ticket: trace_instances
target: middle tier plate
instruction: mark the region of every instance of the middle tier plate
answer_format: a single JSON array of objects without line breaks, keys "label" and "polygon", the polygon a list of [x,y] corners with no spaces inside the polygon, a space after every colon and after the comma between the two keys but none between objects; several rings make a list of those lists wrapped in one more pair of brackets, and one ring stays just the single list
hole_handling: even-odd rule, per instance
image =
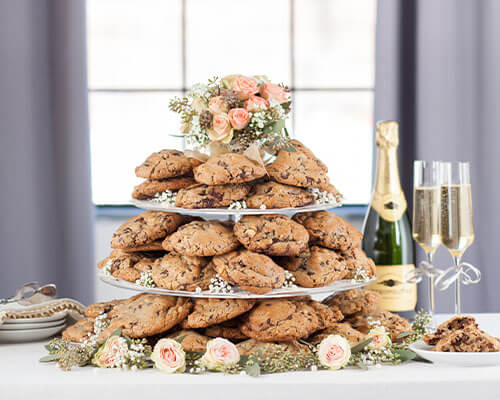
[{"label": "middle tier plate", "polygon": [[265,294],[261,295],[254,294],[234,287],[234,293],[212,293],[206,290],[199,292],[172,290],[156,287],[147,287],[110,276],[99,273],[99,278],[104,282],[113,286],[136,291],[167,295],[171,295],[185,297],[208,298],[227,298],[250,299],[258,299],[275,298],[299,296],[310,295],[331,294],[338,292],[362,287],[375,281],[375,277],[368,281],[360,282],[349,280],[342,280],[336,281],[327,286],[315,288],[304,288],[302,287],[275,289]]}]

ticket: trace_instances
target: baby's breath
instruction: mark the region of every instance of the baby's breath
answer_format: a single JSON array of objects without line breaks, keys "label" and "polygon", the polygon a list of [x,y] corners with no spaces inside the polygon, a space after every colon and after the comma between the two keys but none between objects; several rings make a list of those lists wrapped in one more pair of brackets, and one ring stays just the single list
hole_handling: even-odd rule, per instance
[{"label": "baby's breath", "polygon": [[177,192],[167,190],[165,191],[160,193],[156,193],[152,201],[155,202],[161,203],[165,203],[166,206],[173,207],[175,206]]},{"label": "baby's breath", "polygon": [[327,191],[321,191],[317,188],[308,188],[309,192],[314,196],[316,205],[317,204],[333,204],[337,203],[337,198],[331,193]]},{"label": "baby's breath", "polygon": [[247,205],[245,201],[243,200],[241,201],[236,201],[229,205],[228,208],[229,209],[236,209],[234,210],[243,209],[247,209]]},{"label": "baby's breath", "polygon": [[370,280],[370,276],[368,274],[366,269],[362,266],[357,266],[354,272],[353,277],[351,280],[352,283],[359,283],[366,282]]},{"label": "baby's breath", "polygon": [[232,286],[230,286],[228,282],[223,279],[219,274],[216,274],[216,277],[211,279],[210,282],[209,289],[209,293],[215,294],[222,293],[234,293]]},{"label": "baby's breath", "polygon": [[137,279],[135,283],[141,286],[146,287],[152,288],[156,287],[156,285],[152,277],[152,270],[142,271],[139,279]]},{"label": "baby's breath", "polygon": [[285,280],[281,288],[286,288],[288,289],[295,288],[297,287],[295,283],[295,276],[289,271],[285,270]]},{"label": "baby's breath", "polygon": [[104,275],[107,276],[111,276],[111,270],[113,259],[109,259],[104,266],[102,270]]}]

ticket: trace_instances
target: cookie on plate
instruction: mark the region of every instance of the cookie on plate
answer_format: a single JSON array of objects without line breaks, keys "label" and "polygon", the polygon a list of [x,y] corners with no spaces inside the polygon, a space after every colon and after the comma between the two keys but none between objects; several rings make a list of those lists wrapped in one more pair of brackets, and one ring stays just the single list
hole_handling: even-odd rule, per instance
[{"label": "cookie on plate", "polygon": [[254,306],[255,302],[254,300],[244,299],[227,299],[205,298],[194,299],[194,305],[193,310],[182,323],[182,327],[186,329],[203,328],[232,319],[248,311]]},{"label": "cookie on plate", "polygon": [[478,328],[478,325],[475,319],[471,316],[456,316],[438,325],[434,332],[424,335],[423,339],[426,344],[434,346],[443,338],[448,335],[452,332],[458,330],[462,330],[467,327],[471,327]]},{"label": "cookie on plate", "polygon": [[198,288],[205,290],[209,288],[210,280],[216,276],[215,270],[212,265],[208,265],[210,259],[194,256],[188,256],[173,254],[168,254],[156,260],[152,268],[152,278],[156,285],[163,288],[171,290],[175,290],[194,291]]},{"label": "cookie on plate", "polygon": [[74,342],[81,343],[85,341],[89,336],[93,334],[94,330],[94,319],[89,317],[78,320],[75,324],[68,327],[62,331],[62,338],[69,341]]},{"label": "cookie on plate", "polygon": [[301,207],[313,204],[315,200],[313,194],[307,190],[302,188],[286,185],[272,181],[264,182],[254,185],[249,195],[245,201],[248,208],[265,208],[269,209],[278,208],[286,208]]},{"label": "cookie on plate", "polygon": [[242,332],[240,328],[241,320],[241,316],[234,319],[222,322],[222,323],[209,326],[204,330],[204,335],[211,337],[222,337],[227,339],[236,340],[248,339],[248,337]]},{"label": "cookie on plate", "polygon": [[435,351],[444,352],[496,352],[500,351],[500,341],[470,324],[463,329],[459,329],[451,332],[447,335],[441,338],[437,343],[435,347]]},{"label": "cookie on plate", "polygon": [[355,247],[341,253],[346,263],[348,272],[345,279],[354,279],[359,272],[363,271],[366,276],[370,278],[376,274],[376,268],[375,264],[371,258],[367,257],[365,252],[359,247]]},{"label": "cookie on plate", "polygon": [[191,300],[181,297],[143,293],[132,297],[115,306],[108,314],[110,321],[109,327],[104,330],[99,336],[100,341],[108,337],[117,329],[122,329],[122,334],[134,338],[139,338],[156,335],[165,332],[181,322],[186,318],[192,307]]},{"label": "cookie on plate", "polygon": [[108,313],[111,309],[122,301],[123,300],[111,300],[113,301],[105,302],[100,302],[92,304],[87,307],[86,308],[84,312],[86,317],[95,318],[100,315],[104,313]]},{"label": "cookie on plate", "polygon": [[304,301],[292,299],[275,299],[262,301],[255,307],[244,317],[241,327],[242,332],[249,337],[260,341],[269,342],[283,342],[290,341],[306,337],[314,332],[332,326],[333,323],[340,321],[343,317],[340,311],[335,312],[333,309],[312,300]]},{"label": "cookie on plate", "polygon": [[226,153],[219,155],[210,157],[207,161],[194,169],[194,177],[197,182],[209,185],[217,185],[235,183],[241,183],[253,181],[266,175],[266,169],[244,155],[235,153]]},{"label": "cookie on plate", "polygon": [[176,177],[172,178],[157,180],[147,180],[136,186],[135,186],[132,194],[132,198],[140,200],[146,200],[153,199],[157,193],[161,193],[168,190],[172,191],[176,191],[197,184],[193,177]]},{"label": "cookie on plate", "polygon": [[362,234],[348,222],[333,214],[326,211],[316,211],[297,214],[293,217],[295,221],[303,225],[307,230],[309,234],[311,243],[336,250],[344,252],[350,249],[361,246]]},{"label": "cookie on plate", "polygon": [[213,257],[212,262],[217,273],[231,285],[235,285],[242,289],[255,294],[265,294],[273,289],[280,288],[283,284],[285,280],[285,273],[284,269],[278,266],[270,257],[244,249],[240,249],[221,256]]},{"label": "cookie on plate", "polygon": [[182,330],[168,335],[167,337],[176,340],[183,338],[180,343],[184,351],[202,352],[203,354],[206,350],[207,343],[210,339],[209,337],[202,335],[197,332],[193,330]]},{"label": "cookie on plate", "polygon": [[310,249],[306,249],[303,254],[297,257],[284,257],[278,260],[278,263],[293,274],[295,278],[295,282],[298,286],[311,288],[316,287],[321,287],[326,286],[335,281],[343,279],[347,273],[346,263],[340,255],[333,250],[313,245]]},{"label": "cookie on plate", "polygon": [[278,256],[287,256],[298,255],[308,248],[309,235],[306,229],[286,215],[273,214],[267,215],[248,215],[241,218],[234,226],[234,232],[239,241],[248,249],[255,252]]},{"label": "cookie on plate", "polygon": [[332,305],[338,307],[346,317],[355,314],[363,314],[367,315],[372,314],[376,311],[378,302],[380,301],[380,294],[372,290],[364,289],[350,289],[338,293],[323,300],[323,304],[330,306]]},{"label": "cookie on plate", "polygon": [[152,252],[116,253],[111,255],[108,262],[110,266],[109,272],[113,277],[130,282],[134,282],[140,278],[142,272],[151,270],[153,265],[157,258],[161,257],[164,253],[164,251],[160,252]]},{"label": "cookie on plate", "polygon": [[280,343],[264,342],[253,339],[249,339],[239,343],[236,346],[241,356],[269,357],[273,357],[278,352],[286,351],[292,354],[303,353],[308,354],[312,352],[307,345],[302,344],[297,341],[283,342]]},{"label": "cookie on plate", "polygon": [[203,184],[197,184],[178,191],[176,198],[176,206],[191,209],[213,208],[226,207],[237,201],[244,199],[250,191],[250,186],[247,184],[234,184],[210,186]]},{"label": "cookie on plate", "polygon": [[126,250],[152,243],[163,238],[168,234],[176,230],[178,226],[185,222],[185,217],[179,214],[166,212],[148,210],[128,220],[117,229],[112,236],[111,247],[115,249],[121,249]]},{"label": "cookie on plate", "polygon": [[330,327],[324,330],[314,334],[313,336],[308,339],[308,342],[314,345],[317,345],[321,343],[321,341],[330,335],[341,335],[350,343],[351,347],[356,345],[360,343],[364,340],[366,336],[352,327],[349,323],[343,322],[338,322],[340,323],[335,323]]},{"label": "cookie on plate", "polygon": [[268,174],[278,182],[284,184],[308,188],[314,187],[324,191],[329,188],[330,183],[326,174],[327,170],[326,166],[318,159],[314,156],[310,150],[297,140],[293,140],[289,143],[294,147],[296,151],[279,150],[275,161],[266,167]]},{"label": "cookie on plate", "polygon": [[349,322],[353,328],[365,334],[367,334],[372,327],[379,324],[386,328],[392,335],[392,342],[399,342],[403,340],[396,337],[401,333],[411,331],[411,326],[408,320],[396,314],[384,310],[380,310],[372,314],[356,314],[346,319],[345,322]]},{"label": "cookie on plate", "polygon": [[163,243],[163,248],[167,251],[189,256],[213,256],[227,253],[237,248],[239,243],[233,232],[232,228],[215,221],[194,221],[180,227],[177,231],[167,237]]},{"label": "cookie on plate", "polygon": [[192,173],[192,164],[189,158],[185,156],[182,151],[174,150],[162,150],[152,154],[140,165],[135,170],[136,176],[150,180],[156,180],[177,177]]}]

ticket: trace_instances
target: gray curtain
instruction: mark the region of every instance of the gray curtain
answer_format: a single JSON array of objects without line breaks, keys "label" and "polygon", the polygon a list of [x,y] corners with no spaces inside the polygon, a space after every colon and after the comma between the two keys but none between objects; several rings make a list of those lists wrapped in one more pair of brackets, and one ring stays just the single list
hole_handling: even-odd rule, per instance
[{"label": "gray curtain", "polygon": [[[464,260],[472,263],[482,270],[483,278],[480,284],[463,288],[463,308],[465,312],[482,311],[499,312],[500,292],[498,288],[500,281],[500,270],[496,264],[498,258],[497,229],[500,224],[497,201],[500,197],[497,175],[500,171],[500,137],[497,132],[500,126],[498,107],[500,103],[500,2],[493,0],[416,0],[378,0],[376,78],[376,119],[400,119],[403,144],[400,155],[404,185],[408,199],[412,197],[412,159],[443,160],[466,160],[471,162],[471,170],[476,238],[474,243],[465,254]],[[438,293],[437,303],[438,311],[453,312],[453,288],[447,291]],[[437,252],[436,265],[442,268],[452,265],[451,257],[443,247]],[[419,294],[425,305],[425,285],[421,286]]]},{"label": "gray curtain", "polygon": [[33,280],[56,283],[61,296],[68,296],[88,303],[93,297],[93,275],[92,209],[91,205],[85,36],[85,0],[15,0],[0,0],[0,207],[2,214],[0,225],[0,250],[1,258],[0,297],[9,296],[22,283]]}]

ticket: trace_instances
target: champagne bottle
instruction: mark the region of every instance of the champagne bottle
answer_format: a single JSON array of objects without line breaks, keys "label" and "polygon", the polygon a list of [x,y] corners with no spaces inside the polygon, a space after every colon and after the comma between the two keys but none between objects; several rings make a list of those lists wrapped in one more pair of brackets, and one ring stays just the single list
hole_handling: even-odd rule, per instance
[{"label": "champagne bottle", "polygon": [[408,275],[414,268],[414,248],[411,228],[407,212],[407,203],[401,186],[398,168],[397,155],[397,148],[399,143],[397,122],[391,121],[377,122],[376,133],[376,144],[378,148],[378,155],[376,180],[371,202],[364,221],[362,246],[367,255],[375,261],[378,279],[368,287],[380,293],[381,297],[380,307],[388,311],[395,312],[404,317],[410,318],[414,315],[417,298],[417,289],[415,284],[404,284]]}]

